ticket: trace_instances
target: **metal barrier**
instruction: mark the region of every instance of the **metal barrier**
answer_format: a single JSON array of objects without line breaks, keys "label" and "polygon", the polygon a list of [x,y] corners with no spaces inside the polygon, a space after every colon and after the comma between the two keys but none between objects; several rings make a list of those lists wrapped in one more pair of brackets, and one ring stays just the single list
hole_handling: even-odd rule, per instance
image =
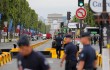
[{"label": "metal barrier", "polygon": [[[6,52],[2,52],[2,54],[0,56],[0,66],[2,66],[7,63],[11,61],[12,59],[12,57],[16,57],[19,51],[19,48],[14,48],[10,49],[3,49],[1,50]],[[32,48],[35,48],[49,41],[50,40],[47,40],[33,45],[32,44]],[[51,57],[51,55],[49,51],[47,52],[41,51],[41,53],[43,53],[46,57],[48,57],[46,56]]]},{"label": "metal barrier", "polygon": [[[13,58],[16,58],[19,51],[19,48],[12,48],[10,51],[12,55]],[[40,42],[36,44],[30,46],[33,48],[33,49],[49,41],[50,40],[45,40],[47,41]]]},{"label": "metal barrier", "polygon": [[[56,49],[54,48],[46,48],[45,51],[51,51],[49,52],[53,55],[51,55],[52,57],[50,58],[57,58]],[[101,67],[102,67],[102,55],[97,52],[96,51],[97,59],[97,65]],[[59,58],[62,58],[64,54],[64,51],[61,51],[61,57]],[[79,51],[77,54],[78,57],[79,53]]]},{"label": "metal barrier", "polygon": [[[52,58],[57,58],[56,49],[54,48],[46,48],[45,51],[50,51],[50,52],[52,55],[51,59]],[[64,51],[61,51],[61,55],[60,58],[62,58],[64,54]]]},{"label": "metal barrier", "polygon": [[7,52],[3,52],[0,56],[0,66],[1,66],[11,61],[12,59],[11,57],[11,53]]}]

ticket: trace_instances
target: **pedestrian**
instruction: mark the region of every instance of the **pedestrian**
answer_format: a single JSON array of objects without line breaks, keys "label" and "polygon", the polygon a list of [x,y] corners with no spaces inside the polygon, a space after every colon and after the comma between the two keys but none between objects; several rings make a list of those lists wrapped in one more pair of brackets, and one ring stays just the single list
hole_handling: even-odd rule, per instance
[{"label": "pedestrian", "polygon": [[91,47],[90,42],[90,33],[86,32],[84,33],[82,33],[81,37],[81,41],[84,46],[83,45],[83,50],[81,52],[79,56],[78,69],[79,70],[84,70],[82,69],[87,70],[96,70],[96,59],[97,59],[95,50]]},{"label": "pedestrian", "polygon": [[96,45],[97,39],[95,35],[94,36],[94,45]]},{"label": "pedestrian", "polygon": [[63,40],[60,34],[61,33],[59,33],[55,40],[56,42],[56,50],[57,58],[61,59],[60,58],[61,52],[62,42]]},{"label": "pedestrian", "polygon": [[76,46],[72,43],[72,36],[70,35],[66,35],[65,39],[67,39],[65,41],[67,45],[65,47],[65,52],[63,58],[62,58],[60,66],[62,67],[62,65],[65,59],[66,62],[65,65],[65,70],[78,70],[76,69],[77,61],[77,50]]},{"label": "pedestrian", "polygon": [[40,52],[37,52],[33,51],[32,46],[31,48],[30,43],[27,36],[26,35],[22,35],[24,36],[21,36],[17,44],[18,44],[19,48],[20,48],[19,53],[17,58],[18,70],[49,70],[49,66],[48,63],[44,57]]}]

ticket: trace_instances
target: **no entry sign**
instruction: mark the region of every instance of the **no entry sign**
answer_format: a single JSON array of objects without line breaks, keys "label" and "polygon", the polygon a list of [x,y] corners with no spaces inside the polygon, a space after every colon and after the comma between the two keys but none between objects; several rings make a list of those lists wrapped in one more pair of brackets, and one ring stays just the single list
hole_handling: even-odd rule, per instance
[{"label": "no entry sign", "polygon": [[79,19],[84,19],[85,18],[87,14],[86,9],[82,8],[78,8],[80,9],[77,9],[76,13],[76,17]]}]

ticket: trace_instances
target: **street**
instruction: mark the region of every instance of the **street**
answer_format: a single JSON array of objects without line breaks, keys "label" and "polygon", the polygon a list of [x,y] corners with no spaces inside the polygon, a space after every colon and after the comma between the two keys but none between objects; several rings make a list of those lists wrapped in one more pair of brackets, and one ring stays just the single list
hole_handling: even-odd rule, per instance
[{"label": "street", "polygon": [[[97,70],[110,70],[110,0],[0,0],[0,70],[18,70],[17,67],[17,61],[16,56],[20,51],[22,55],[19,56],[26,56],[26,57],[32,53],[33,55],[29,58],[27,60],[23,57],[19,57],[18,66],[20,70],[23,68],[27,70],[27,68],[31,69],[35,69],[34,68],[39,70],[37,67],[43,68],[39,66],[36,66],[37,64],[36,58],[43,57],[39,55],[35,56],[36,55],[38,55],[36,53],[31,51],[37,51],[43,53],[46,58],[51,68],[51,70],[70,70],[77,67],[77,69],[80,69],[80,65],[81,66],[84,66],[81,69],[93,69],[95,67],[97,67]],[[46,66],[46,62],[42,60],[43,64],[42,65]],[[60,67],[61,63],[63,63],[64,61],[63,67]],[[73,41],[76,46],[76,48],[74,45],[73,47]],[[64,60],[64,59],[66,59],[66,66]],[[77,64],[77,63],[77,59],[79,64],[78,65]],[[71,61],[76,61],[76,63],[75,63]],[[68,69],[65,69],[65,65],[66,67]],[[76,59],[76,55],[78,55],[77,57]],[[84,47],[87,46],[89,47]],[[12,55],[12,60],[11,58]],[[32,60],[34,61],[29,61]],[[24,65],[27,64],[29,65]]]},{"label": "street", "polygon": [[[62,60],[58,59],[47,58],[47,60],[51,68],[51,70],[64,70],[64,64],[63,67],[60,67],[60,61]],[[17,70],[17,61],[18,60],[14,59],[12,61],[1,67],[0,66],[0,70]],[[43,51],[47,48],[51,48],[52,40],[50,40],[50,41],[34,49],[36,51]],[[98,47],[96,46],[92,46],[95,48],[98,50]],[[100,66],[98,69],[99,70],[101,70]],[[35,42],[34,41],[34,43],[35,43]]]},{"label": "street", "polygon": [[[18,44],[15,42],[11,42],[7,43],[0,43],[0,49],[9,49],[13,48],[13,44]],[[31,44],[32,45],[42,41],[44,40],[40,39],[36,41],[32,41],[30,42]]]},{"label": "street", "polygon": [[[56,70],[57,67],[57,70],[64,70],[64,65],[61,69],[60,64],[60,59],[56,59],[48,58],[47,61],[48,61],[50,66],[52,70]],[[17,61],[18,60],[14,59],[12,61],[1,67],[0,66],[0,70],[17,70]],[[43,51],[47,48],[51,48],[51,45],[52,41],[50,41],[34,49],[36,51]],[[35,42],[34,41],[34,43],[35,43]]]}]

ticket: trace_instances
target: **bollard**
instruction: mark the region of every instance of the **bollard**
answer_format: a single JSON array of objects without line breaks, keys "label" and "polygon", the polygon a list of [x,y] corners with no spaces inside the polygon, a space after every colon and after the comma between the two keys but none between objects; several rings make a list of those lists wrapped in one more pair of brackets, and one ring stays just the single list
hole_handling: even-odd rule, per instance
[{"label": "bollard", "polygon": [[4,64],[3,57],[4,56],[0,55],[0,66],[3,66]]}]

